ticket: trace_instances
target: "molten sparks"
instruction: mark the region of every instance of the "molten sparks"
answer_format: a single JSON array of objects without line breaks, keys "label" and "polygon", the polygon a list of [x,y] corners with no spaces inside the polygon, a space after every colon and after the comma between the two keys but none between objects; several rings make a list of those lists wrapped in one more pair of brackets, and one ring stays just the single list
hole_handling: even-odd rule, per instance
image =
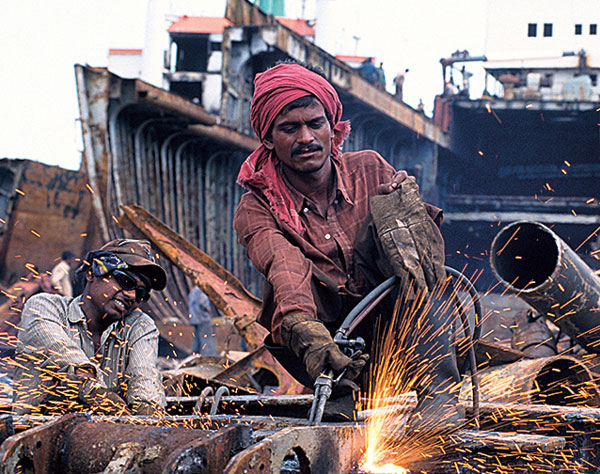
[{"label": "molten sparks", "polygon": [[410,472],[403,468],[390,463],[380,466],[376,466],[369,464],[365,464],[362,469],[371,473],[376,474],[406,474]]},{"label": "molten sparks", "polygon": [[[453,301],[442,300],[443,291],[450,281],[449,277],[444,283],[444,287],[424,296],[417,296],[412,302],[397,304],[390,322],[380,333],[384,335],[375,339],[381,342],[374,351],[370,374],[369,395],[366,408],[370,414],[365,427],[366,450],[361,470],[374,473],[405,473],[415,465],[443,454],[450,440],[427,429],[405,433],[411,410],[410,401],[414,406],[414,395],[408,393],[418,388],[428,390],[434,395],[437,391],[447,393],[458,388],[447,382],[442,389],[433,385],[432,370],[446,358],[441,347],[430,342],[437,339],[441,331],[448,330],[459,315]],[[422,426],[444,423],[444,416],[448,416],[440,406],[440,411],[422,422]],[[418,353],[425,346],[431,348],[426,354]],[[448,324],[430,324],[436,318]],[[468,301],[461,301],[463,309],[468,305]]]}]

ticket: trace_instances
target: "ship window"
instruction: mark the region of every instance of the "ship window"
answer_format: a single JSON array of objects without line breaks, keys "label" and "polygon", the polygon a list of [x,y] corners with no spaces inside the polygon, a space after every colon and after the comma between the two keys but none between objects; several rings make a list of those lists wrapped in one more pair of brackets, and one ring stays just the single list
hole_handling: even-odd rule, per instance
[{"label": "ship window", "polygon": [[546,37],[551,37],[552,35],[552,29],[553,25],[550,23],[545,23],[544,26],[543,36]]},{"label": "ship window", "polygon": [[590,74],[589,76],[591,80],[591,85],[594,87],[596,87],[598,83],[598,75],[596,74]]},{"label": "ship window", "polygon": [[592,35],[596,35],[597,33],[597,24],[590,24],[589,34]]},{"label": "ship window", "polygon": [[582,24],[575,24],[575,35],[582,35]]},{"label": "ship window", "polygon": [[528,26],[528,37],[536,37],[537,35],[537,24],[533,23],[529,23]]}]

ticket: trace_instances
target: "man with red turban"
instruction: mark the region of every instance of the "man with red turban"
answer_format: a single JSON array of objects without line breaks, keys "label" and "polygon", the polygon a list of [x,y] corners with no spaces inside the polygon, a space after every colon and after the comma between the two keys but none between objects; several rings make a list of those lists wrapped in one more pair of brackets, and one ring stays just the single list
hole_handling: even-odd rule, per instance
[{"label": "man with red turban", "polygon": [[[241,199],[234,220],[235,229],[254,266],[266,277],[260,323],[268,329],[273,343],[290,350],[300,367],[287,365],[288,370],[308,387],[320,374],[329,370],[344,377],[340,386],[359,388],[354,384],[369,359],[367,353],[348,358],[331,338],[350,310],[373,288],[394,273],[414,297],[416,288],[426,292],[445,279],[443,263],[443,241],[437,225],[441,220],[441,210],[421,202],[415,181],[403,171],[395,171],[377,152],[370,150],[342,153],[342,145],[350,130],[349,122],[341,120],[342,106],[334,88],[323,76],[300,64],[283,63],[257,75],[251,109],[251,123],[262,144],[243,162],[237,182],[249,190]],[[453,353],[429,371],[437,388],[460,382]],[[456,395],[433,393],[432,385],[418,389],[421,411],[427,410],[427,400],[456,405]],[[376,315],[372,313],[356,330],[367,340],[367,350],[372,341]],[[438,329],[437,335],[430,337],[427,350],[431,350],[431,339],[443,352],[450,353],[448,331]],[[391,300],[391,308],[382,312],[388,320],[395,304]]]}]

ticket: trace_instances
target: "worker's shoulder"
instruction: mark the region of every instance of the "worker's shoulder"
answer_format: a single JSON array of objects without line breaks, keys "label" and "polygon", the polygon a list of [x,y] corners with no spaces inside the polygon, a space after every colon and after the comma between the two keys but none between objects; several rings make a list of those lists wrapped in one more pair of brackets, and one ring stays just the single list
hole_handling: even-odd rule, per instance
[{"label": "worker's shoulder", "polygon": [[64,296],[57,294],[43,293],[39,293],[30,297],[25,304],[25,309],[39,308],[60,309],[66,311],[69,305],[74,298],[69,296]]},{"label": "worker's shoulder", "polygon": [[260,210],[266,210],[270,212],[270,205],[264,194],[257,191],[250,190],[244,193],[241,197],[238,204],[234,218],[234,222],[239,219],[239,214]]}]

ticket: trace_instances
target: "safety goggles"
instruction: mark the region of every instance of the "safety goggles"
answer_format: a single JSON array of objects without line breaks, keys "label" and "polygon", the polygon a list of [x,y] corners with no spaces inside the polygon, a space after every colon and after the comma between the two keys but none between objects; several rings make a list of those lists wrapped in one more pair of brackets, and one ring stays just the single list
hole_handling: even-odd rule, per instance
[{"label": "safety goggles", "polygon": [[115,280],[122,289],[126,291],[135,290],[136,298],[139,301],[143,302],[147,301],[150,297],[150,290],[146,287],[137,285],[137,280],[131,275],[124,271],[119,269],[115,269],[110,273]]},{"label": "safety goggles", "polygon": [[129,265],[112,252],[106,252],[100,251],[91,253],[90,255],[92,263],[92,270],[94,275],[101,276],[108,274],[116,270],[123,270],[129,268]]}]

